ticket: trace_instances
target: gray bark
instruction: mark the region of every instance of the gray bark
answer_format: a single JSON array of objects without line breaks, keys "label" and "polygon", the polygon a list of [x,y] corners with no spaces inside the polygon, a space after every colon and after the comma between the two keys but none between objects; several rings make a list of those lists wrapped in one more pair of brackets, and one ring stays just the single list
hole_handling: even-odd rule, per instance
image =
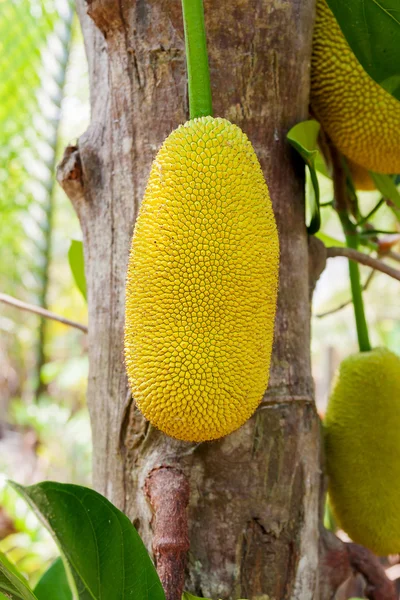
[{"label": "gray bark", "polygon": [[[89,63],[92,111],[91,124],[76,148],[69,148],[58,175],[77,210],[83,230],[89,307],[89,348],[90,368],[88,397],[94,444],[94,486],[131,517],[149,549],[153,548],[169,600],[175,600],[179,594],[172,589],[170,565],[176,555],[176,569],[181,570],[188,537],[190,544],[186,569],[186,589],[202,597],[227,598],[312,600],[318,598],[318,525],[320,485],[319,448],[319,425],[314,403],[310,361],[310,324],[307,235],[304,223],[303,169],[284,140],[290,126],[308,117],[309,68],[313,22],[314,0],[233,0],[229,3],[207,0],[205,6],[215,115],[229,118],[247,133],[261,162],[271,194],[279,229],[281,252],[280,287],[270,387],[255,415],[239,431],[217,442],[195,445],[176,442],[146,424],[130,399],[123,361],[124,290],[126,268],[133,227],[153,158],[166,135],[188,118],[183,29],[179,0],[93,0],[87,4],[77,0]],[[168,496],[169,507],[159,502],[160,483],[177,492]],[[167,531],[168,514],[178,514],[181,531]]]}]

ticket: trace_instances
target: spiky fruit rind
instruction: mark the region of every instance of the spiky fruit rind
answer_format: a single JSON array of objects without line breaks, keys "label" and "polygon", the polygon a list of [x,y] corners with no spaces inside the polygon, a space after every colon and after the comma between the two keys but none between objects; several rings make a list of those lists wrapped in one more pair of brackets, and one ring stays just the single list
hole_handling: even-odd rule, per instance
[{"label": "spiky fruit rind", "polygon": [[140,410],[151,423],[172,437],[189,441],[201,441],[215,439],[230,433],[243,424],[255,411],[267,386],[272,345],[278,281],[279,253],[278,235],[270,198],[260,165],[250,142],[240,128],[221,118],[205,117],[189,121],[168,136],[154,161],[133,238],[127,278],[126,299],[125,354],[128,375],[134,398]]},{"label": "spiky fruit rind", "polygon": [[324,425],[327,468],[329,479],[329,495],[334,514],[341,527],[354,541],[367,547],[380,555],[400,552],[400,358],[385,348],[378,349],[350,356],[341,363],[328,407]]},{"label": "spiky fruit rind", "polygon": [[360,64],[348,44],[337,22],[325,0],[317,0],[317,9],[313,43],[311,79],[311,104],[313,112],[337,148],[346,156],[365,169],[381,173],[400,173],[400,103],[369,76]]}]

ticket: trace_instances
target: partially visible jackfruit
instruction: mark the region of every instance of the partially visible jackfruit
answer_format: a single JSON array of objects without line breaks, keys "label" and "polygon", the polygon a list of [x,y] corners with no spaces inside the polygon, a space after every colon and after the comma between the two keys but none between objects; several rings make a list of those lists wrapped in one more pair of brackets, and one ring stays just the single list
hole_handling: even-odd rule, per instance
[{"label": "partially visible jackfruit", "polygon": [[368,170],[360,166],[352,161],[348,160],[348,164],[352,178],[354,186],[357,190],[364,191],[371,191],[376,189],[376,185],[370,175]]},{"label": "partially visible jackfruit", "polygon": [[329,482],[329,498],[336,520],[341,527],[354,541],[367,547],[380,555],[400,552],[400,358],[385,348],[378,348],[371,351],[350,356],[341,363],[330,399],[324,424],[326,457]]},{"label": "partially visible jackfruit", "polygon": [[314,114],[339,151],[359,166],[370,171],[389,174],[400,173],[400,103],[369,76],[360,64],[346,41],[336,20],[325,0],[317,0],[317,9],[314,33],[311,76],[311,106]]},{"label": "partially visible jackfruit", "polygon": [[133,395],[140,410],[152,424],[170,436],[189,441],[211,440],[229,434],[243,424],[256,409],[267,387],[273,336],[278,282],[279,246],[277,230],[269,194],[260,165],[250,142],[241,129],[222,118],[203,117],[187,122],[168,136],[153,163],[144,199],[134,232],[127,276],[125,344],[126,367]]}]

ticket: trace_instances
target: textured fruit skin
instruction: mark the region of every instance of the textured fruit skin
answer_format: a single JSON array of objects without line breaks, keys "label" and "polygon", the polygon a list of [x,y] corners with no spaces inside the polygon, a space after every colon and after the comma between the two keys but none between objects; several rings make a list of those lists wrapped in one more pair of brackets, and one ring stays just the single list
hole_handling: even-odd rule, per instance
[{"label": "textured fruit skin", "polygon": [[273,337],[278,282],[279,246],[277,230],[268,190],[257,158],[250,142],[241,129],[222,118],[203,117],[189,121],[171,133],[165,141],[153,163],[143,202],[134,232],[127,276],[126,301],[125,353],[128,376],[134,398],[143,415],[156,427],[172,437],[188,441],[202,441],[220,438],[241,426],[255,411],[267,386]]},{"label": "textured fruit skin", "polygon": [[367,547],[380,556],[400,552],[400,358],[385,348],[378,348],[371,351],[350,356],[341,363],[334,387],[330,398],[325,421],[325,443],[330,501],[335,517],[340,525],[354,541]]},{"label": "textured fruit skin", "polygon": [[324,129],[340,152],[360,166],[375,172],[391,174],[400,173],[400,102],[390,95],[365,72],[348,45],[334,17],[325,0],[317,0],[317,9],[314,33],[311,69],[311,104],[312,110]]}]

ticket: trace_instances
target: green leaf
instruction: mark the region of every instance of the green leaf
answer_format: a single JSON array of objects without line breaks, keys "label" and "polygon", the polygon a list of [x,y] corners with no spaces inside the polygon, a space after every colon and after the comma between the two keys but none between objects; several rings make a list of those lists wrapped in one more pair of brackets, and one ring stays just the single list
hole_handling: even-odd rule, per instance
[{"label": "green leaf", "polygon": [[166,600],[158,575],[138,534],[128,518],[105,498],[96,492],[81,486],[51,482],[44,482],[39,484],[25,488],[15,483],[10,483],[25,499],[41,519],[52,534],[62,551],[76,587],[73,591],[82,600],[106,600],[116,598],[127,600]]},{"label": "green leaf", "polygon": [[[287,138],[289,142],[297,151],[301,155],[309,170],[313,189],[313,194],[308,195],[309,206],[311,217],[310,223],[308,227],[309,234],[314,234],[319,230],[321,222],[319,200],[320,196],[318,180],[316,170],[316,162],[319,157],[318,142],[318,137],[320,129],[320,124],[314,120],[309,120],[298,123],[288,131]],[[319,159],[318,164],[322,161]]]},{"label": "green leaf", "polygon": [[377,188],[384,198],[388,199],[396,206],[395,211],[397,216],[399,216],[398,210],[400,210],[400,194],[397,188],[392,176],[378,173],[370,172],[370,175],[374,182]]},{"label": "green leaf", "polygon": [[22,575],[8,559],[4,554],[0,552],[0,591],[6,595],[6,598],[14,600],[38,600],[30,588],[28,583]]},{"label": "green leaf", "polygon": [[322,241],[326,247],[346,247],[345,243],[330,236],[321,232],[318,232],[315,237],[316,237]]},{"label": "green leaf", "polygon": [[317,142],[320,130],[320,124],[314,119],[300,122],[291,128],[287,135],[288,140],[294,148],[298,151],[305,161],[305,162],[314,164],[318,151],[318,146]]},{"label": "green leaf", "polygon": [[34,591],[38,600],[48,600],[51,598],[57,598],[57,600],[73,600],[72,593],[68,582],[66,573],[62,559],[58,558],[43,575],[36,586]]},{"label": "green leaf", "polygon": [[328,4],[333,12],[348,43],[357,58],[367,73],[389,93],[400,101],[400,13],[397,0],[347,0],[327,0]]},{"label": "green leaf", "polygon": [[319,151],[316,157],[315,162],[315,169],[320,173],[326,177],[330,179],[333,179],[328,171],[326,163],[324,158],[321,152]]},{"label": "green leaf", "polygon": [[86,287],[86,281],[84,267],[84,261],[83,242],[76,240],[72,240],[68,253],[68,257],[71,270],[76,284],[86,301],[87,300]]}]

